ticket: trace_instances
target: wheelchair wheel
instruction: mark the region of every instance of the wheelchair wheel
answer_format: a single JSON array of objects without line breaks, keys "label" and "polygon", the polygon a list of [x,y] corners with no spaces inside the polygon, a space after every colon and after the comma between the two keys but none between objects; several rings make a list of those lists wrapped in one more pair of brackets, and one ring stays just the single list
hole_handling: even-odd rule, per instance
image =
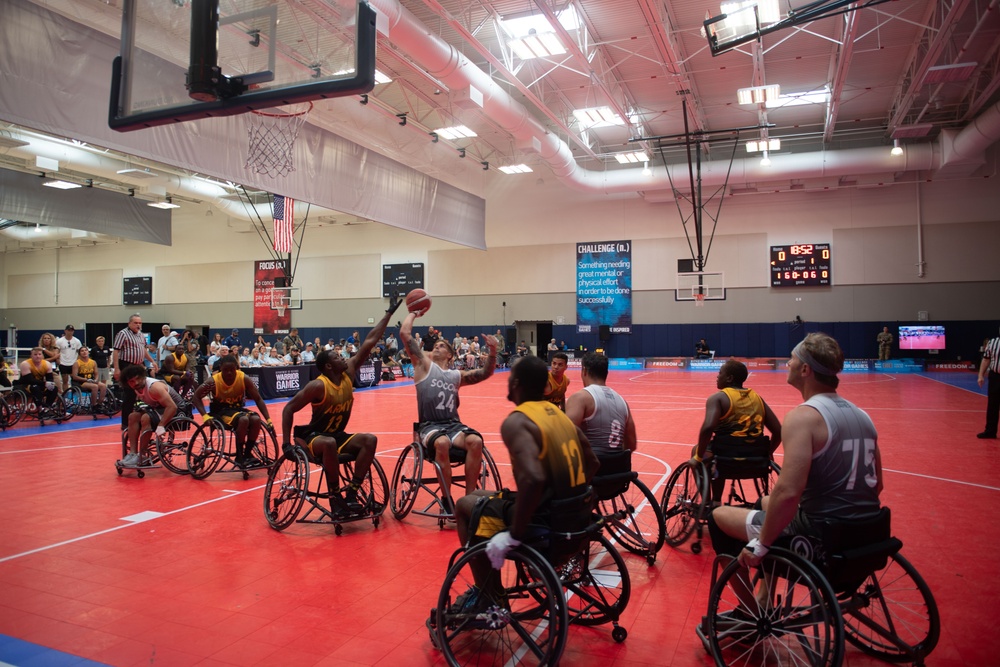
[{"label": "wheelchair wheel", "polygon": [[617,622],[630,600],[630,577],[623,558],[604,535],[599,535],[587,542],[587,546],[556,570],[563,586],[572,594],[566,596],[570,622],[585,626],[599,625],[609,622]]},{"label": "wheelchair wheel", "polygon": [[296,445],[283,454],[270,468],[264,494],[264,515],[271,527],[279,531],[283,530],[295,521],[304,503],[309,487],[309,464],[305,452]]},{"label": "wheelchair wheel", "polygon": [[83,391],[80,387],[72,386],[63,393],[63,400],[65,404],[66,410],[70,412],[74,415],[80,414],[85,411]]},{"label": "wheelchair wheel", "polygon": [[19,416],[18,420],[29,414],[29,408],[32,407],[32,402],[28,395],[23,388],[18,387],[12,390],[6,400],[9,408],[12,412],[16,412]]},{"label": "wheelchair wheel", "polygon": [[123,399],[121,386],[117,384],[108,386],[103,407],[103,411],[109,418],[118,414],[122,408]]},{"label": "wheelchair wheel", "polygon": [[224,459],[227,437],[226,428],[212,420],[207,423],[202,423],[197,429],[191,438],[185,455],[186,467],[194,479],[205,479],[217,469]]},{"label": "wheelchair wheel", "polygon": [[279,458],[279,451],[276,433],[262,420],[261,428],[257,438],[252,447],[250,454],[265,466],[269,467]]},{"label": "wheelchair wheel", "polygon": [[[372,461],[371,469],[362,482],[358,491],[358,501],[372,516],[375,527],[379,525],[379,518],[387,507],[389,485],[378,459]],[[345,488],[353,480],[355,462],[347,462],[340,465],[341,481],[341,489]]]},{"label": "wheelchair wheel", "polygon": [[864,652],[889,662],[914,662],[920,665],[936,646],[940,633],[940,619],[938,609],[929,587],[909,561],[897,553],[891,556],[885,568],[870,575],[848,599],[841,595],[846,639]]},{"label": "wheelchair wheel", "polygon": [[[641,481],[635,479],[629,483],[627,489],[620,494],[608,500],[602,500],[599,505],[600,514],[606,518],[605,528],[624,548],[633,553],[645,557],[650,565],[655,563],[656,555],[663,546],[665,539],[665,523],[662,510],[655,497]],[[625,514],[621,519],[614,516],[618,512]]]},{"label": "wheelchair wheel", "polygon": [[494,459],[486,447],[484,445],[483,450],[483,462],[482,471],[478,483],[478,488],[485,490],[498,491],[503,488],[499,471]]},{"label": "wheelchair wheel", "polygon": [[734,558],[721,572],[710,593],[708,612],[701,628],[717,665],[744,665],[748,667],[766,664],[808,665],[814,667],[837,667],[842,664],[844,647],[844,626],[836,598],[828,582],[813,564],[788,551],[778,548],[770,551],[757,568],[747,571]]},{"label": "wheelchair wheel", "polygon": [[431,620],[433,638],[450,665],[502,666],[514,663],[532,665],[557,665],[564,649],[567,636],[568,616],[561,585],[551,567],[539,553],[524,545],[511,550],[500,571],[489,568],[489,579],[475,595],[466,595],[475,585],[471,564],[474,559],[485,559],[486,543],[482,543],[466,551],[449,569]]},{"label": "wheelchair wheel", "polygon": [[415,443],[411,443],[402,451],[394,469],[390,495],[390,508],[394,517],[398,520],[404,519],[412,509],[420,489],[422,469],[422,458],[421,447]]},{"label": "wheelchair wheel", "polygon": [[56,395],[48,407],[40,408],[37,414],[40,423],[44,425],[44,421],[53,421],[58,424],[71,419],[74,415],[61,395]]},{"label": "wheelchair wheel", "polygon": [[673,547],[678,547],[688,538],[698,525],[705,511],[705,499],[708,495],[707,477],[704,473],[704,465],[699,469],[691,466],[690,462],[684,462],[675,469],[666,483],[661,500],[661,508],[665,524],[665,542]]},{"label": "wheelchair wheel", "polygon": [[174,417],[165,427],[166,431],[163,437],[155,438],[157,455],[160,462],[170,471],[176,474],[188,474],[187,461],[187,453],[191,436],[186,435],[197,431],[197,424],[191,419],[184,415]]},{"label": "wheelchair wheel", "polygon": [[4,429],[12,427],[19,421],[23,415],[24,404],[19,400],[15,400],[14,392],[11,392],[6,399],[0,397],[0,410],[2,410],[0,417],[3,421],[0,425]]}]

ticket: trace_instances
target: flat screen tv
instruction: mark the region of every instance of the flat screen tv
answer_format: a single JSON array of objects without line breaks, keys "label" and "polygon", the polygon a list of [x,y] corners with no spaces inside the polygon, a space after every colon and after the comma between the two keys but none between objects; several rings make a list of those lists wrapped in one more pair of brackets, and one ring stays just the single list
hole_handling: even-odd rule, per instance
[{"label": "flat screen tv", "polygon": [[899,330],[899,350],[945,350],[945,327],[940,325],[922,325],[904,326],[900,325]]}]

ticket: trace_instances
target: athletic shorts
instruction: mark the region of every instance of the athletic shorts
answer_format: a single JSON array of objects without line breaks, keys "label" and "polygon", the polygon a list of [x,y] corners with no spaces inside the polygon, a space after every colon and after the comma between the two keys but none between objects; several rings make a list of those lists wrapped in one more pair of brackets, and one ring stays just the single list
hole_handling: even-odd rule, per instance
[{"label": "athletic shorts", "polygon": [[453,445],[457,437],[461,434],[481,436],[479,432],[457,421],[449,422],[426,422],[420,425],[418,429],[418,439],[428,452],[434,449],[433,443],[441,436],[446,436]]},{"label": "athletic shorts", "polygon": [[[818,533],[811,524],[807,516],[799,508],[793,518],[782,532],[781,536],[795,536],[818,537]],[[765,517],[765,512],[761,510],[752,510],[747,514],[746,521],[747,540],[759,538],[761,529],[763,525]]]},{"label": "athletic shorts", "polygon": [[227,426],[232,426],[234,421],[240,416],[254,414],[247,410],[242,408],[229,406],[211,406],[210,413],[213,418],[221,421]]},{"label": "athletic shorts", "polygon": [[478,514],[478,522],[475,527],[474,537],[484,540],[488,540],[498,533],[506,530],[513,520],[513,514],[516,492],[504,489],[489,496],[483,496],[478,502],[483,503],[481,507],[477,505],[473,515]]},{"label": "athletic shorts", "polygon": [[338,454],[343,452],[344,448],[354,436],[355,434],[341,431],[337,432],[320,432],[310,431],[308,425],[293,427],[293,438],[306,442],[306,448],[308,453],[313,460],[319,461],[320,457],[313,451],[313,443],[317,438],[322,437],[333,439],[336,442]]}]

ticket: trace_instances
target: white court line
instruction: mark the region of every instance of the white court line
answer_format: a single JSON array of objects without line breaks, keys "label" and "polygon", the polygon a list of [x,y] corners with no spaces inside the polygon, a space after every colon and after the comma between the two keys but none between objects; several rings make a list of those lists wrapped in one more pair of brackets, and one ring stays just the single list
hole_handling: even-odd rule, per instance
[{"label": "white court line", "polygon": [[987,396],[979,391],[975,391],[967,388],[944,382],[935,378],[930,377],[922,375],[918,375],[916,376],[927,380],[939,383],[951,388],[957,389],[971,393],[977,396],[981,396],[985,398]]}]

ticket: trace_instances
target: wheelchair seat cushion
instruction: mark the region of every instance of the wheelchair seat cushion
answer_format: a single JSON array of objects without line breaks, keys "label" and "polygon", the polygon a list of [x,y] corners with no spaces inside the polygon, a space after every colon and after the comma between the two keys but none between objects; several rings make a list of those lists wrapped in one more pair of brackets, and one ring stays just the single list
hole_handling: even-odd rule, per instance
[{"label": "wheelchair seat cushion", "polygon": [[771,451],[770,439],[766,436],[758,437],[754,442],[748,442],[744,439],[727,436],[718,436],[710,443],[710,450],[713,455],[714,464],[719,477],[727,479],[749,479],[766,477],[770,473]]}]

